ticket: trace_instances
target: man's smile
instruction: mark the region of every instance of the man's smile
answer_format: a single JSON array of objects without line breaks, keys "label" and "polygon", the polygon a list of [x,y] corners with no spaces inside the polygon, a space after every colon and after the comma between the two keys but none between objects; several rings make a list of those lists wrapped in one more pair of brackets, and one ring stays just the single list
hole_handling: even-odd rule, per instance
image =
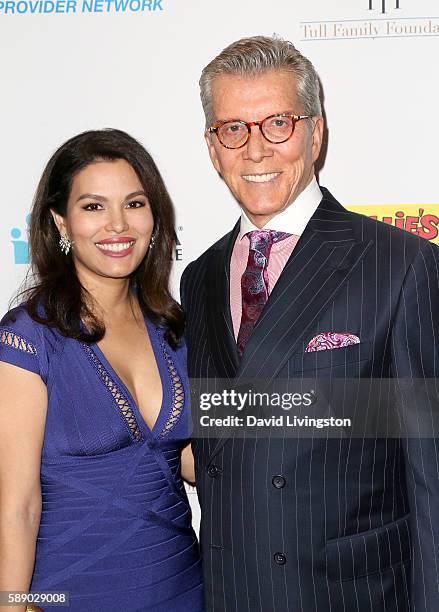
[{"label": "man's smile", "polygon": [[246,175],[242,175],[242,178],[248,182],[263,183],[274,181],[281,173],[282,172],[274,172],[270,173],[252,174]]}]

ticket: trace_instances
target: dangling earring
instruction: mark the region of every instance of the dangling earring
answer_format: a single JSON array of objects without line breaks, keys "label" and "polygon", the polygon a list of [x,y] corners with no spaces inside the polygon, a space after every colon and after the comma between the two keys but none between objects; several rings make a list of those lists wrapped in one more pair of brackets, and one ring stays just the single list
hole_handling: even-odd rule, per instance
[{"label": "dangling earring", "polygon": [[68,237],[61,234],[60,233],[59,245],[62,252],[66,255],[68,254],[71,248],[72,244]]},{"label": "dangling earring", "polygon": [[150,251],[154,246],[156,237],[154,232],[151,236],[149,246]]}]

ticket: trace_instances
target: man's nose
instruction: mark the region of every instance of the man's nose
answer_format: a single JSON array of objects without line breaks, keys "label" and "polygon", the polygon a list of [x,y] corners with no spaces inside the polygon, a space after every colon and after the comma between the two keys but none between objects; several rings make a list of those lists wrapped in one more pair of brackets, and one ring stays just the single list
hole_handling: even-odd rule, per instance
[{"label": "man's nose", "polygon": [[109,211],[109,215],[108,220],[106,227],[107,231],[113,231],[117,233],[120,233],[128,229],[129,225],[127,221],[125,209],[115,209]]},{"label": "man's nose", "polygon": [[269,142],[264,138],[259,125],[255,125],[250,128],[249,138],[244,149],[244,158],[254,161],[255,163],[259,163],[266,157],[271,157],[273,154],[273,150],[271,147]]}]

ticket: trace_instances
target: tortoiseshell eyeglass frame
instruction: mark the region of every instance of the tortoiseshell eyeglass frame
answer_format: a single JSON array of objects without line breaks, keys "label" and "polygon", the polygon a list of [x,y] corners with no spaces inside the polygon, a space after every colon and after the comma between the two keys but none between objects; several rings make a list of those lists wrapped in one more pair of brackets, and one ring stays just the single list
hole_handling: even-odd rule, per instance
[{"label": "tortoiseshell eyeglass frame", "polygon": [[[290,139],[294,132],[296,123],[301,120],[312,118],[312,115],[299,115],[287,113],[278,113],[269,116],[260,121],[246,122],[239,119],[231,119],[217,122],[206,130],[210,133],[215,133],[221,145],[226,148],[235,150],[244,147],[247,143],[251,134],[251,128],[254,126],[258,126],[264,138],[269,142],[273,144],[280,144]],[[274,141],[269,139],[265,134],[262,125],[265,121],[279,117],[279,118],[288,117],[293,120],[291,132],[288,137],[280,141]],[[247,127],[247,136],[244,142],[238,146],[232,147],[224,144],[219,137],[218,130],[227,123],[239,123]]]}]

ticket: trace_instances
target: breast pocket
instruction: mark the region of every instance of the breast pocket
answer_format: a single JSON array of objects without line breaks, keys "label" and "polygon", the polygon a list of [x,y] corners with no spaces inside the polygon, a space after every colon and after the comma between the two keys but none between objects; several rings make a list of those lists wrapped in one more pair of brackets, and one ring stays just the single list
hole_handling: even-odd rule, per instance
[{"label": "breast pocket", "polygon": [[409,514],[394,522],[379,528],[353,535],[327,541],[326,546],[329,578],[334,581],[346,581],[359,578],[383,571],[390,567],[410,562],[411,556],[411,548],[409,522]]},{"label": "breast pocket", "polygon": [[294,370],[306,373],[325,368],[336,368],[349,367],[353,364],[359,364],[370,359],[372,354],[373,342],[363,342],[345,347],[330,349],[298,354],[294,355],[292,361]]}]

